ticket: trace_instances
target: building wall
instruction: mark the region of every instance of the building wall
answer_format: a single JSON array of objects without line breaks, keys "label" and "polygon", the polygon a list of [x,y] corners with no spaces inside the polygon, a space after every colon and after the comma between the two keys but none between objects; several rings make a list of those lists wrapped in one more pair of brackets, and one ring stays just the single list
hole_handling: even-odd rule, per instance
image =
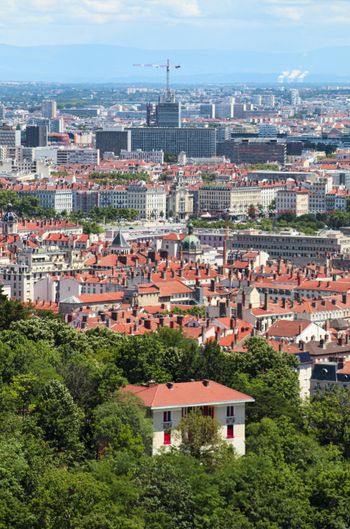
[{"label": "building wall", "polygon": [[[152,450],[153,456],[163,450],[169,451],[172,446],[177,446],[181,444],[181,440],[176,430],[182,418],[182,408],[169,409],[165,409],[153,411],[153,427],[154,431],[153,440],[153,448]],[[227,433],[226,415],[227,407],[231,403],[225,403],[225,405],[214,407],[214,418],[220,425],[220,433],[223,440],[233,446],[238,455],[245,455],[245,404],[234,404],[235,411],[234,422],[234,439],[227,439],[226,435]],[[167,427],[163,422],[163,411],[171,411],[171,428]],[[164,430],[171,430],[171,445],[164,445]]]},{"label": "building wall", "polygon": [[177,155],[184,151],[188,156],[199,157],[210,157],[216,155],[216,131],[212,128],[181,128],[171,127],[167,128],[153,127],[147,128],[131,128],[131,138],[132,150],[140,149],[144,151],[162,150],[166,153],[171,153]]},{"label": "building wall", "polygon": [[105,152],[112,152],[116,155],[120,155],[121,150],[131,151],[131,132],[128,130],[102,130],[100,131],[96,131],[96,148],[100,150],[102,158]]}]

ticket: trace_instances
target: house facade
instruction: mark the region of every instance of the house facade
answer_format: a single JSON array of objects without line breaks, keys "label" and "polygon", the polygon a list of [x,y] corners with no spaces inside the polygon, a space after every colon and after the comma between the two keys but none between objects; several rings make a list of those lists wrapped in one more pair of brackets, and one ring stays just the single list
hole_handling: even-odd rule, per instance
[{"label": "house facade", "polygon": [[123,389],[138,396],[150,413],[153,424],[153,439],[152,454],[155,455],[161,451],[170,449],[177,446],[181,443],[177,430],[182,418],[187,416],[191,411],[200,410],[203,415],[209,416],[216,420],[219,425],[219,431],[222,439],[234,448],[238,455],[245,455],[245,405],[255,400],[251,397],[210,380],[189,382],[160,384],[151,384],[144,386],[128,385]]}]

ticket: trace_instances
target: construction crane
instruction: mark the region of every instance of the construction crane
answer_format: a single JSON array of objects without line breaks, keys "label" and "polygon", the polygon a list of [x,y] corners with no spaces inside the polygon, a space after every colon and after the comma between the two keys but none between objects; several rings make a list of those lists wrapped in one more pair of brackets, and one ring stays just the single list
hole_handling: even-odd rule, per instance
[{"label": "construction crane", "polygon": [[171,64],[169,59],[168,58],[166,64],[135,64],[132,66],[137,67],[142,67],[161,68],[165,68],[166,70],[166,98],[170,98],[171,94],[170,85],[170,70],[173,69],[178,69],[182,67],[179,65]]}]

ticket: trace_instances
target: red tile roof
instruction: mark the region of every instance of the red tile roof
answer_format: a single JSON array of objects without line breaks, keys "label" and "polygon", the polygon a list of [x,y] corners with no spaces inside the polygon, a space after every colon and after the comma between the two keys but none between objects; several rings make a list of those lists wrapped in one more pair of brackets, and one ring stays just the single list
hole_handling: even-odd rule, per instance
[{"label": "red tile roof", "polygon": [[131,392],[137,395],[143,402],[145,406],[153,409],[175,407],[201,405],[211,405],[225,403],[232,403],[237,402],[242,403],[255,401],[252,397],[220,384],[213,381],[203,381],[196,381],[194,382],[188,382],[169,384],[156,384],[148,386],[142,386],[128,385],[122,390]]},{"label": "red tile roof", "polygon": [[273,324],[268,331],[268,336],[279,337],[296,337],[312,323],[306,320],[279,320]]}]

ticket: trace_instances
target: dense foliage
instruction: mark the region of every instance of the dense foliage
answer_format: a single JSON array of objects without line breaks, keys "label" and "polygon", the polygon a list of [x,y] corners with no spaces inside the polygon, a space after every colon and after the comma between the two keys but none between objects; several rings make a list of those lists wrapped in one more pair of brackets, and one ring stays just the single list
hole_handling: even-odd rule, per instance
[{"label": "dense foliage", "polygon": [[[31,529],[226,529],[336,529],[350,526],[348,500],[350,488],[349,443],[349,420],[350,396],[343,390],[331,392],[306,404],[299,402],[296,362],[292,356],[275,351],[259,338],[248,339],[246,353],[224,354],[214,341],[202,348],[176,330],[166,328],[146,336],[123,336],[102,328],[80,333],[58,320],[33,316],[29,310],[24,314],[27,319],[19,319],[15,309],[0,327],[0,528]],[[215,426],[200,417],[190,416],[181,426],[185,441],[177,451],[153,457],[149,456],[152,431],[150,423],[138,399],[119,391],[125,383],[143,383],[149,381],[184,381],[193,379],[210,378],[251,394],[257,400],[248,409],[247,456],[239,458],[217,439]],[[198,445],[203,438],[210,442],[210,457],[203,458]],[[188,437],[189,428],[196,433]]]}]

